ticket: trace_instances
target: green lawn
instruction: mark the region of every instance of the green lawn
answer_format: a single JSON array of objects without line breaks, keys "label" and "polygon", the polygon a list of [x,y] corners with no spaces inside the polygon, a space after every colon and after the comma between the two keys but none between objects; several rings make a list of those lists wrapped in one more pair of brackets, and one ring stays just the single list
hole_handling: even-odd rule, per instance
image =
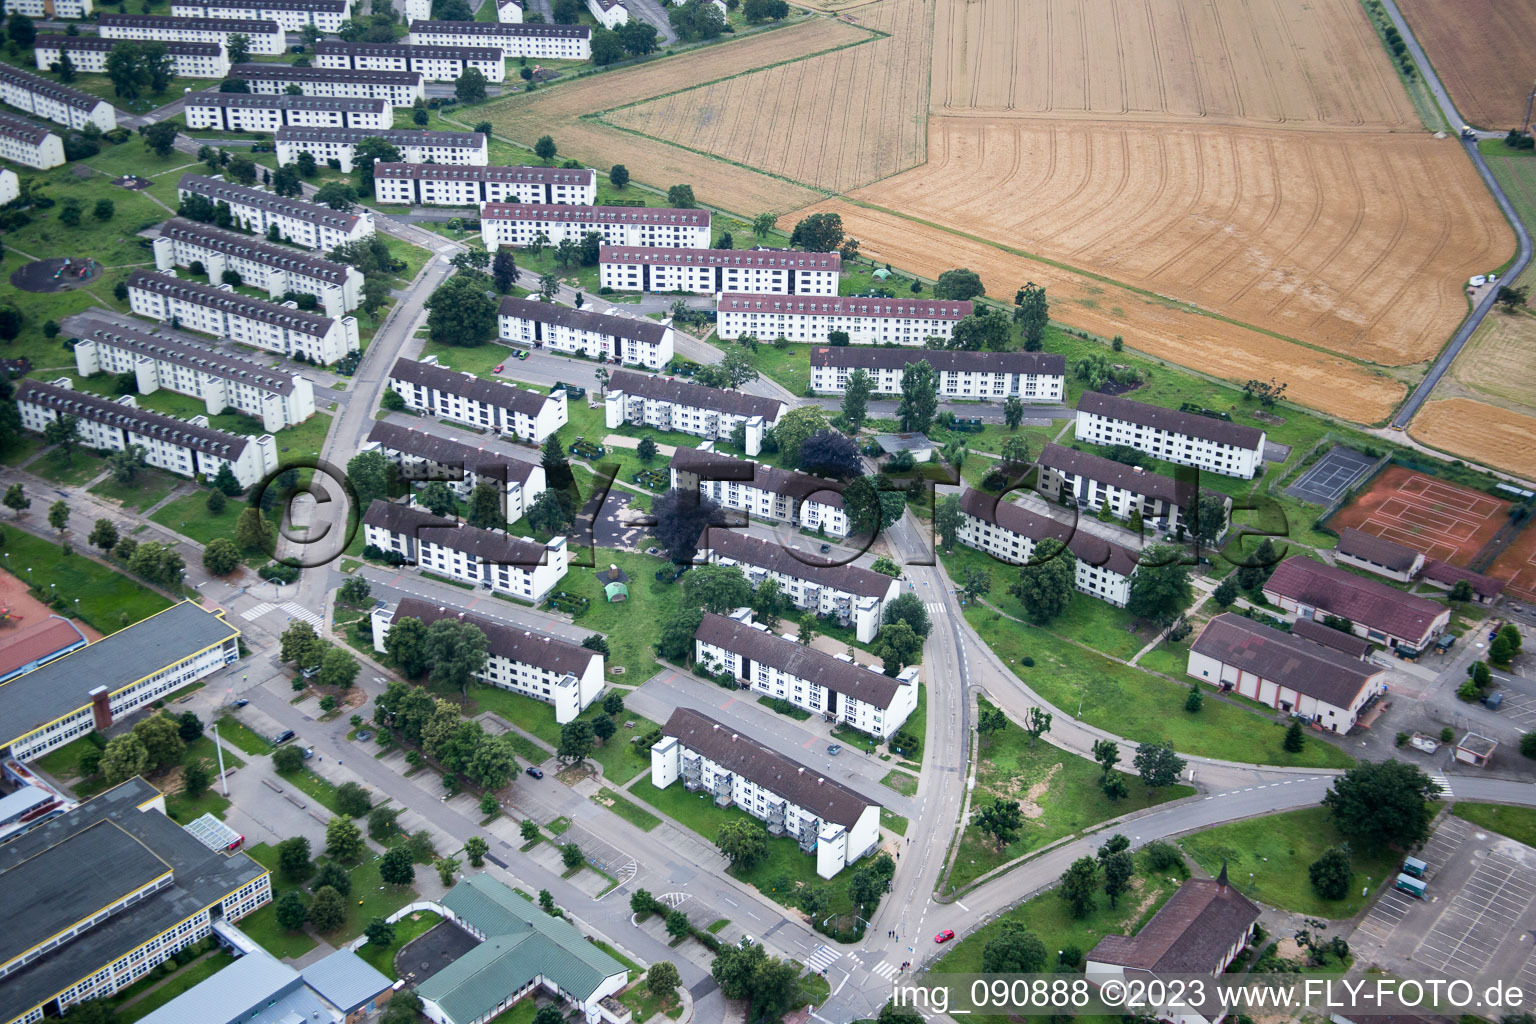
[{"label": "green lawn", "polygon": [[1141,657],[1137,663],[1139,667],[1163,673],[1177,679],[1184,679],[1187,673],[1189,650],[1189,637],[1178,643],[1164,639],[1158,646]]},{"label": "green lawn", "polygon": [[[172,601],[128,577],[79,554],[65,556],[58,545],[18,530],[7,530],[4,539],[4,563],[13,574],[47,590],[46,584],[54,584],[60,599],[71,604],[78,598],[78,616],[103,634],[111,633],[171,606]],[[78,537],[75,544],[82,544],[84,540]]]},{"label": "green lawn", "polygon": [[110,477],[90,489],[90,493],[120,502],[125,510],[141,512],[167,497],[183,481],[166,473],[151,469],[139,471],[133,483],[121,484]]},{"label": "green lawn", "polygon": [[388,977],[395,978],[394,963],[395,956],[406,944],[428,931],[442,920],[441,916],[431,911],[418,911],[394,923],[395,941],[389,945],[381,947],[367,943],[358,950],[358,955]]},{"label": "green lawn", "polygon": [[315,948],[317,943],[304,932],[290,932],[277,925],[275,914],[275,900],[278,894],[278,888],[274,877],[273,891],[274,902],[264,906],[237,922],[239,928],[266,951],[281,959],[292,959],[301,956]]},{"label": "green lawn", "polygon": [[[774,339],[761,339],[756,351],[748,350],[753,364],[760,374],[775,381],[797,396],[806,394],[810,385],[809,344],[791,343],[782,348],[777,347],[771,343]],[[715,339],[711,342],[722,348],[732,343]]]},{"label": "green lawn", "polygon": [[[966,825],[949,879],[950,892],[959,891],[990,870],[1061,838],[1106,820],[1195,793],[1192,787],[1178,785],[1149,792],[1136,777],[1126,777],[1130,795],[1120,802],[1109,801],[1100,788],[1100,765],[1039,740],[1031,749],[1028,737],[1015,721],[1000,733],[985,734],[978,758],[977,783],[971,802],[972,818],[995,798],[1020,802],[1026,818],[1020,836],[999,852],[994,840],[971,823]],[[978,702],[983,709],[992,707],[983,699]]]},{"label": "green lawn", "polygon": [[424,343],[420,358],[435,355],[441,365],[458,372],[468,372],[493,380],[510,380],[509,376],[492,374],[492,369],[497,365],[515,362],[512,350],[507,346],[492,342],[470,347],[444,344],[429,339]]},{"label": "green lawn", "polygon": [[220,739],[252,756],[263,756],[271,753],[273,747],[267,738],[261,736],[226,713],[217,720]]},{"label": "green lawn", "polygon": [[180,968],[158,987],[131,1004],[117,1011],[117,1020],[122,1024],[132,1024],[218,972],[234,962],[234,956],[221,949],[191,964]]},{"label": "green lawn", "polygon": [[489,1024],[530,1024],[537,1012],[537,1005],[532,997],[528,997],[521,1000],[492,1020]]},{"label": "green lawn", "polygon": [[880,781],[885,785],[906,796],[912,796],[917,790],[919,782],[918,777],[907,772],[893,769]]},{"label": "green lawn", "polygon": [[682,1002],[675,992],[666,994],[664,999],[652,995],[644,983],[640,981],[618,995],[618,1000],[633,1012],[633,1022],[645,1022],[658,1013],[664,1014],[667,1018],[675,1020],[682,1014]]},{"label": "green lawn", "polygon": [[[166,794],[167,817],[184,825],[209,813],[222,820],[227,812],[231,802],[221,794],[216,780],[208,790],[195,799],[189,797],[184,793]],[[210,774],[216,776],[216,765]]]},{"label": "green lawn", "polygon": [[644,831],[649,832],[661,824],[661,819],[632,802],[608,787],[603,787],[592,799],[601,806],[605,807]]},{"label": "green lawn", "polygon": [[[345,899],[347,914],[342,926],[325,938],[333,945],[339,945],[362,935],[368,923],[376,917],[387,917],[413,900],[417,894],[413,888],[384,885],[378,867],[381,856],[368,851],[357,865],[345,865],[351,878],[351,892]],[[307,902],[310,896],[303,883],[295,884],[283,878],[276,869],[277,853],[275,846],[261,843],[248,848],[246,852],[271,871],[274,901],[242,920],[239,926],[268,951],[283,959],[299,956],[315,947],[315,941],[303,932],[288,932],[276,924],[274,908],[277,897],[288,890],[297,889]],[[316,871],[327,861],[322,856],[315,856]],[[407,930],[404,923],[397,925],[397,943],[401,933]]]},{"label": "green lawn", "polygon": [[904,836],[909,826],[909,819],[881,807],[880,818],[882,827],[890,830],[899,835]]},{"label": "green lawn", "polygon": [[[303,792],[319,803],[334,815],[339,815],[336,805],[336,785],[304,768],[298,771],[289,773],[278,773],[279,778],[285,783]],[[302,737],[290,742],[301,743]]]},{"label": "green lawn", "polygon": [[[1527,224],[1536,223],[1536,152],[1529,150],[1513,150],[1498,138],[1478,141],[1478,147],[1494,176],[1506,193],[1520,218]],[[1528,283],[1531,279],[1528,272],[1521,277],[1522,283]]]},{"label": "green lawn", "polygon": [[[477,712],[490,711],[553,746],[558,748],[562,726],[556,721],[553,706],[516,693],[476,683],[471,690],[471,700]],[[641,758],[629,752],[633,746],[629,741],[655,728],[656,724],[627,710],[617,716],[618,731],[605,743],[595,748],[589,758],[603,766],[605,779],[618,787],[649,768],[649,751]],[[600,704],[595,702],[579,718],[589,721],[604,713]],[[523,755],[532,761],[538,762],[548,758],[548,754],[533,748]],[[632,720],[637,723],[634,729],[624,729],[624,723]]]},{"label": "green lawn", "polygon": [[1397,874],[1402,856],[1387,849],[1372,855],[1357,851],[1353,855],[1354,879],[1348,898],[1337,901],[1324,900],[1311,889],[1307,868],[1329,848],[1342,842],[1325,807],[1310,807],[1216,827],[1185,838],[1179,845],[1208,872],[1216,875],[1226,861],[1229,878],[1252,897],[1274,907],[1321,918],[1340,919],[1351,917],[1366,905],[1368,898],[1359,894],[1367,884],[1373,889]]},{"label": "green lawn", "polygon": [[[54,447],[33,462],[28,468],[30,472],[54,483],[70,487],[81,486],[107,468],[102,456],[96,451],[79,447],[67,455],[62,448]],[[34,497],[34,511],[46,512],[46,507]]]},{"label": "green lawn", "polygon": [[1452,809],[1454,814],[1474,824],[1506,836],[1528,846],[1536,846],[1536,808],[1509,806],[1496,804],[1457,802]]},{"label": "green lawn", "polygon": [[[575,619],[575,624],[606,636],[612,653],[606,661],[611,678],[639,684],[660,669],[652,647],[659,624],[667,621],[682,605],[682,590],[678,584],[658,582],[655,578],[656,571],[670,564],[664,559],[639,553],[604,549],[596,554],[596,560],[605,570],[609,563],[615,563],[630,577],[628,601],[608,605],[602,593],[603,586],[593,568],[572,566],[558,588],[590,599],[588,611]],[[611,668],[623,666],[624,672],[614,677]]]},{"label": "green lawn", "polygon": [[67,780],[81,777],[83,773],[80,764],[80,758],[87,750],[98,749],[88,736],[83,736],[46,754],[37,760],[37,766],[57,779]]},{"label": "green lawn", "polygon": [[235,524],[246,505],[237,499],[227,501],[222,511],[216,514],[209,511],[206,506],[209,490],[199,489],[193,493],[179,497],[169,502],[150,517],[151,521],[176,531],[205,546],[218,538],[233,538]]}]

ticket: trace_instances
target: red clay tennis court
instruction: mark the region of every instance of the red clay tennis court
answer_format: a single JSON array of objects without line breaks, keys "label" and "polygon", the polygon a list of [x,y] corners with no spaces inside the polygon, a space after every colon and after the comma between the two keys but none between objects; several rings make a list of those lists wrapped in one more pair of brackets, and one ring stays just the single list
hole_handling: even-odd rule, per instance
[{"label": "red clay tennis court", "polygon": [[1536,602],[1536,523],[1527,526],[1499,556],[1487,570],[1487,575],[1506,581],[1506,592],[1528,601]]},{"label": "red clay tennis court", "polygon": [[1463,566],[1494,536],[1506,519],[1509,502],[1399,466],[1388,466],[1373,480],[1369,488],[1333,516],[1328,525],[1336,530],[1351,526],[1421,551],[1428,557]]}]

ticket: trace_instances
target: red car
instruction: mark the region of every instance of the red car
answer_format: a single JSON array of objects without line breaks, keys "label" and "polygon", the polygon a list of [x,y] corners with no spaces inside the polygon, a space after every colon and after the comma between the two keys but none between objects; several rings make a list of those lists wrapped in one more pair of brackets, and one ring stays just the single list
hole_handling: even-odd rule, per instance
[{"label": "red car", "polygon": [[935,942],[941,944],[951,940],[955,937],[954,931],[949,929],[944,929],[935,936]]},{"label": "red car", "polygon": [[498,364],[493,368],[492,372],[498,374],[502,373],[504,370],[504,364]]}]

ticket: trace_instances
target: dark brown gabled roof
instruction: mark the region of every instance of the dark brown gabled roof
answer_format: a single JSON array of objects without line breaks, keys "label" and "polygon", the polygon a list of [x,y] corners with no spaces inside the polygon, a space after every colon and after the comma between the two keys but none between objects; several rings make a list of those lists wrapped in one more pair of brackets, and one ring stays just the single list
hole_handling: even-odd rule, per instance
[{"label": "dark brown gabled roof", "polygon": [[1087,960],[1157,973],[1210,974],[1220,968],[1226,952],[1246,935],[1260,915],[1260,908],[1233,887],[1216,880],[1196,879],[1185,882],[1135,936],[1107,935],[1088,953]]},{"label": "dark brown gabled roof", "polygon": [[968,300],[902,299],[859,296],[819,296],[768,294],[724,293],[717,304],[720,312],[754,312],[795,315],[805,314],[888,318],[957,321],[973,313],[973,303]]},{"label": "dark brown gabled roof", "polygon": [[617,391],[683,406],[710,410],[746,417],[761,416],[770,424],[779,418],[784,408],[784,403],[780,400],[751,395],[737,391],[713,388],[620,369],[613,373],[606,387],[609,392]]},{"label": "dark brown gabled roof", "polygon": [[229,231],[181,217],[174,217],[161,225],[160,234],[172,239],[248,260],[339,286],[345,283],[350,269],[347,265],[334,262],[313,252],[270,243],[261,238]]},{"label": "dark brown gabled roof", "polygon": [[294,393],[296,375],[291,373],[284,375],[258,362],[235,354],[222,352],[176,332],[103,309],[91,308],[83,313],[62,318],[60,322],[64,329],[82,339],[117,348],[134,355],[171,363],[270,393],[285,396]]},{"label": "dark brown gabled roof", "polygon": [[721,615],[707,612],[696,634],[697,640],[743,656],[846,696],[854,698],[884,710],[889,708],[901,684],[897,680],[882,673],[847,662],[820,651]]},{"label": "dark brown gabled roof", "polygon": [[393,146],[448,146],[477,149],[487,144],[483,133],[431,131],[418,129],[372,129],[329,127],[293,127],[285,126],[277,129],[274,137],[276,141],[296,144],[311,143],[325,143],[355,146],[364,139],[374,137],[381,138]]},{"label": "dark brown gabled roof", "polygon": [[683,747],[696,752],[749,781],[815,814],[824,821],[852,828],[867,808],[880,806],[838,783],[816,773],[696,710],[680,707],[675,709],[661,730],[664,736],[676,738]]},{"label": "dark brown gabled roof", "polygon": [[813,498],[816,503],[836,508],[844,508],[843,483],[801,472],[784,470],[769,465],[701,449],[679,449],[673,456],[671,467],[706,479],[740,482],[765,491],[802,500]]},{"label": "dark brown gabled roof", "polygon": [[414,20],[409,23],[409,32],[444,33],[456,33],[468,35],[561,38],[588,38],[591,34],[591,26],[549,24],[427,20]]},{"label": "dark brown gabled roof", "polygon": [[442,59],[468,61],[504,61],[504,51],[497,47],[482,47],[428,44],[351,42],[338,39],[321,39],[314,44],[314,53],[318,56],[332,54],[397,58],[406,60],[419,59]]},{"label": "dark brown gabled roof", "polygon": [[141,28],[165,31],[202,31],[247,34],[252,35],[276,35],[282,31],[276,21],[266,20],[207,17],[190,18],[167,15],[144,15],[113,13],[102,13],[97,22],[103,28],[118,26],[129,28]]},{"label": "dark brown gabled roof", "polygon": [[1122,576],[1132,576],[1138,564],[1138,556],[1127,548],[1076,528],[1073,524],[1052,519],[1013,503],[968,487],[960,499],[964,513],[1038,542],[1049,537],[1064,542],[1073,556],[1091,565],[1103,567]]},{"label": "dark brown gabled roof", "polygon": [[439,517],[416,507],[395,504],[376,498],[363,517],[364,524],[413,538],[422,543],[432,544],[473,555],[487,563],[514,566],[527,570],[546,562],[546,547],[530,539],[513,537],[502,532],[482,529]]},{"label": "dark brown gabled roof", "polygon": [[450,438],[385,421],[375,423],[367,438],[368,442],[376,442],[389,449],[445,466],[458,466],[477,475],[526,484],[536,464],[479,448],[474,448]]},{"label": "dark brown gabled roof", "polygon": [[1292,622],[1292,633],[1296,635],[1341,652],[1354,659],[1362,660],[1367,656],[1374,645],[1364,638],[1333,628],[1315,620],[1301,618]]},{"label": "dark brown gabled roof", "polygon": [[1346,527],[1340,533],[1337,549],[1339,554],[1356,558],[1382,566],[1389,570],[1401,572],[1408,572],[1421,556],[1416,550],[1382,537],[1351,527]]},{"label": "dark brown gabled roof", "polygon": [[926,361],[938,372],[975,372],[1048,375],[1062,376],[1065,372],[1065,356],[1057,353],[1013,351],[989,352],[958,350],[913,350],[909,348],[876,346],[815,346],[810,351],[810,365],[839,368],[890,369],[903,369],[911,363]]},{"label": "dark brown gabled roof", "polygon": [[0,79],[36,95],[60,102],[72,108],[88,111],[94,110],[99,105],[107,104],[106,100],[54,82],[10,65],[0,65]]},{"label": "dark brown gabled roof", "polygon": [[1356,704],[1372,679],[1382,673],[1382,669],[1311,640],[1292,635],[1230,612],[1217,616],[1208,622],[1192,645],[1191,650],[1339,708],[1347,710]]},{"label": "dark brown gabled roof", "polygon": [[178,180],[178,192],[187,192],[201,196],[216,204],[222,200],[230,205],[262,209],[312,224],[349,233],[355,228],[360,216],[356,214],[340,212],[308,201],[283,196],[258,188],[239,185],[205,175],[188,172]]},{"label": "dark brown gabled roof", "polygon": [[895,581],[892,577],[850,564],[836,565],[822,564],[798,558],[781,544],[756,538],[739,530],[726,527],[707,528],[699,546],[709,548],[719,555],[741,564],[759,567],[820,586],[864,597],[884,598]]},{"label": "dark brown gabled roof", "polygon": [[133,272],[127,281],[127,286],[220,310],[231,315],[253,320],[316,337],[323,337],[332,330],[336,322],[333,318],[262,300],[250,298],[242,294],[216,286],[174,277],[164,273],[139,270]]},{"label": "dark brown gabled roof", "polygon": [[184,106],[193,107],[238,107],[249,108],[381,113],[392,108],[383,97],[329,97],[219,93],[194,93],[186,98]]},{"label": "dark brown gabled roof", "polygon": [[[186,6],[199,6],[215,9],[232,9],[260,11],[264,10],[281,11],[310,11],[326,13],[346,13],[347,7],[345,0],[183,0]],[[178,4],[173,0],[173,7]]]},{"label": "dark brown gabled roof", "polygon": [[[652,345],[660,344],[670,328],[656,321],[597,313],[521,298],[507,297],[502,299],[498,311],[500,316],[508,316],[562,327],[635,340]],[[486,204],[486,209],[497,204]]]},{"label": "dark brown gabled roof", "polygon": [[590,168],[570,169],[551,167],[513,166],[474,166],[397,162],[389,163],[379,162],[374,165],[375,180],[400,179],[470,181],[571,185],[593,185],[596,172]]},{"label": "dark brown gabled roof", "polygon": [[501,202],[488,202],[482,206],[481,220],[500,220],[604,224],[672,226],[697,226],[708,227],[711,223],[711,212],[703,209],[644,208],[586,205]]},{"label": "dark brown gabled roof", "polygon": [[[40,34],[35,37],[34,48],[38,50],[85,51],[110,51],[125,40],[95,36],[70,36],[63,34]],[[220,43],[177,40],[164,40],[167,54],[174,56],[199,56],[216,57],[222,54],[223,48]]]},{"label": "dark brown gabled roof", "polygon": [[687,267],[708,267],[780,270],[809,270],[840,273],[840,254],[776,249],[749,249],[745,250],[632,246],[616,246],[604,244],[599,249],[599,263],[640,264]]},{"label": "dark brown gabled roof", "polygon": [[421,72],[412,71],[374,70],[345,68],[298,67],[288,64],[268,63],[245,63],[232,65],[227,78],[251,81],[280,81],[297,83],[335,81],[371,84],[406,85],[415,86],[421,83]]},{"label": "dark brown gabled roof", "polygon": [[1240,448],[1258,450],[1265,431],[1194,413],[1188,413],[1092,391],[1084,391],[1080,397],[1077,410]]},{"label": "dark brown gabled roof", "polygon": [[400,357],[390,372],[391,378],[408,382],[528,416],[532,418],[537,417],[546,404],[553,400],[550,396],[508,383],[488,381],[468,373],[457,372],[445,367]]},{"label": "dark brown gabled roof", "polygon": [[1393,637],[1416,641],[1426,638],[1435,621],[1448,612],[1445,607],[1427,599],[1397,590],[1384,583],[1298,555],[1284,560],[1274,571],[1264,586],[1264,591],[1307,605]]},{"label": "dark brown gabled roof", "polygon": [[39,146],[53,133],[51,129],[16,115],[0,112],[0,135],[17,139],[31,146]]},{"label": "dark brown gabled roof", "polygon": [[123,404],[92,393],[73,390],[37,380],[23,379],[18,384],[16,398],[19,403],[31,403],[94,422],[106,424],[171,444],[178,445],[229,461],[237,461],[251,438],[199,426],[177,418]]},{"label": "dark brown gabled roof", "polygon": [[598,653],[567,642],[473,615],[465,611],[414,598],[403,598],[396,608],[393,621],[408,617],[429,625],[440,619],[452,618],[475,625],[486,634],[489,654],[559,674],[583,675],[594,658],[602,659]]},{"label": "dark brown gabled roof", "polygon": [[1505,585],[1503,581],[1436,559],[1427,559],[1420,573],[1422,577],[1452,586],[1460,580],[1468,581],[1473,591],[1485,598],[1497,597],[1503,590]]},{"label": "dark brown gabled roof", "polygon": [[1151,472],[1106,458],[1048,442],[1043,448],[1038,461],[1042,467],[1069,473],[1091,480],[1111,485],[1133,493],[1168,502],[1181,508],[1189,508],[1194,504],[1197,490],[1192,480],[1182,480]]}]

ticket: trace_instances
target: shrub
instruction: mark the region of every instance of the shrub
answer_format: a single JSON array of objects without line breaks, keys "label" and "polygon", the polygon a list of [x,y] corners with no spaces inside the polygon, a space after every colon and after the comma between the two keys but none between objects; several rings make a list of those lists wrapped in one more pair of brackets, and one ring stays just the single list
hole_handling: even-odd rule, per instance
[{"label": "shrub", "polygon": [[1156,841],[1147,844],[1142,851],[1148,866],[1151,870],[1160,872],[1183,867],[1183,859],[1177,848],[1166,842]]}]

